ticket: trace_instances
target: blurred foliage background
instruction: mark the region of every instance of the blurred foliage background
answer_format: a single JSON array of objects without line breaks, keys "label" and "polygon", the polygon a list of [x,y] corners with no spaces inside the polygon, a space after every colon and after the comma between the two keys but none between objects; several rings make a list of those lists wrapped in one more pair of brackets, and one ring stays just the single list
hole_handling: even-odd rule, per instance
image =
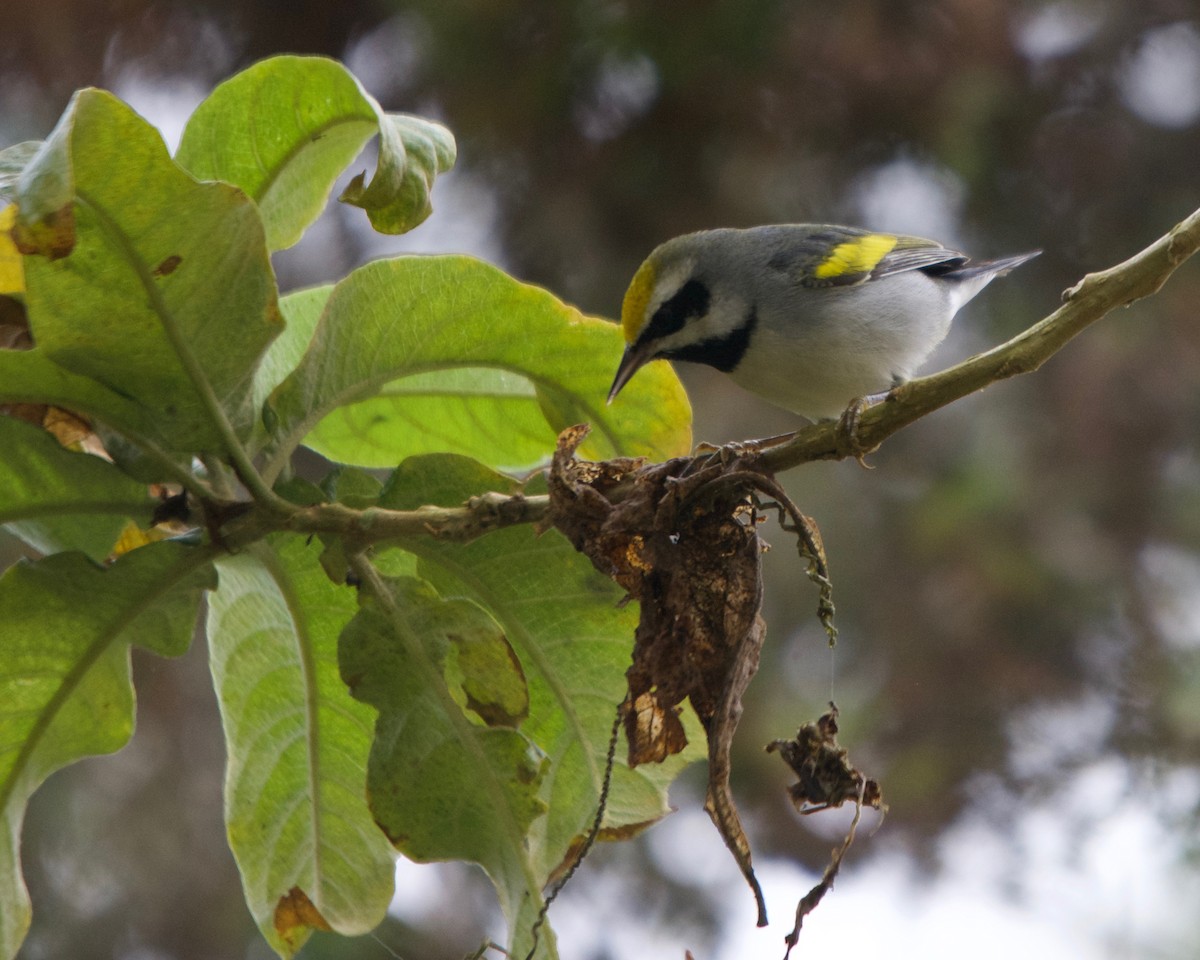
[{"label": "blurred foliage background", "polygon": [[[338,208],[277,265],[284,288],[336,277],[366,259],[400,250],[473,251],[597,314],[616,316],[627,279],[653,245],[687,229],[786,221],[836,221],[934,236],[980,255],[1047,251],[969,306],[930,366],[942,366],[1010,336],[1054,308],[1064,287],[1135,252],[1200,205],[1200,11],[1193,0],[849,0],[840,4],[778,0],[292,0],[43,0],[6,6],[0,36],[0,142],[45,137],[74,89],[91,83],[113,89],[174,137],[203,93],[238,68],[272,52],[317,52],[343,58],[387,108],[441,118],[459,138],[459,169],[434,191],[435,217],[406,239],[372,237],[358,211]],[[870,458],[870,473],[852,463],[811,465],[784,477],[793,498],[820,523],[830,557],[843,639],[832,657],[813,615],[816,599],[786,536],[768,530],[767,647],[735,751],[735,784],[760,864],[795,860],[816,878],[839,826],[798,819],[786,801],[784,769],[760,747],[821,713],[833,690],[853,760],[882,781],[891,812],[882,831],[856,846],[837,889],[854,917],[850,874],[894,857],[930,883],[974,843],[1007,903],[1038,898],[1047,844],[1077,863],[1107,818],[1153,817],[1159,838],[1117,870],[1136,880],[1139,857],[1170,877],[1166,918],[1130,929],[1122,911],[1070,936],[1094,956],[1196,957],[1200,798],[1200,265],[1187,264],[1157,297],[1102,321],[1036,374],[997,386],[918,423]],[[202,648],[177,663],[138,658],[139,730],[129,749],[58,774],[33,800],[24,842],[36,916],[23,958],[201,958],[266,956],[245,909],[220,822],[222,746]],[[559,941],[567,958],[617,957],[619,940],[586,927],[599,897],[625,904],[605,922],[658,932],[657,955],[736,956],[722,923],[726,900],[737,899],[749,927],[751,906],[735,875],[689,868],[687,832],[665,824],[636,844],[600,850],[563,899]],[[378,936],[406,960],[464,956],[496,925],[485,885],[467,868],[428,873],[403,869],[396,917]],[[795,422],[699,367],[681,370],[695,403],[697,438],[714,441],[786,432]],[[304,957],[388,957],[381,942],[316,939]],[[704,787],[698,774],[674,791],[680,822],[695,825]],[[769,956],[789,923],[776,911]]]}]

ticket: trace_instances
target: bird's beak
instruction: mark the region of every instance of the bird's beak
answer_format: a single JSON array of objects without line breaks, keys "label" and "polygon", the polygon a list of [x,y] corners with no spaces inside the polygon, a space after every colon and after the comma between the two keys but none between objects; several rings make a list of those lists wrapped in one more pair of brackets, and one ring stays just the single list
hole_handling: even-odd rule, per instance
[{"label": "bird's beak", "polygon": [[615,376],[607,398],[607,403],[611,404],[617,395],[638,370],[652,358],[652,349],[649,344],[632,344],[626,347]]}]

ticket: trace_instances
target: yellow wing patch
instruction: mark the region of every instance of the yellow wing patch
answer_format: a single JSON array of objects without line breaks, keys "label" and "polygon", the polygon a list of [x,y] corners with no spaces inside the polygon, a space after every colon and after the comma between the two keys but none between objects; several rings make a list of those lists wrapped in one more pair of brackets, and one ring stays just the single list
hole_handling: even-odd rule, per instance
[{"label": "yellow wing patch", "polygon": [[844,276],[870,273],[885,256],[894,249],[898,242],[898,236],[880,234],[870,234],[839,243],[816,267],[813,274],[816,279],[833,280]]},{"label": "yellow wing patch", "polygon": [[656,270],[648,259],[637,270],[624,297],[621,322],[626,343],[632,344],[646,322],[645,314],[653,291],[656,279]]}]

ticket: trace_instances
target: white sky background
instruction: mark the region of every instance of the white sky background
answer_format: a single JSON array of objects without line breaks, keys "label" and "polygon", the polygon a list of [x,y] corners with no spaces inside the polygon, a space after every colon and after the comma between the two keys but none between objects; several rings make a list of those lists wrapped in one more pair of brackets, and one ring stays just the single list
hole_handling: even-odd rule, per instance
[{"label": "white sky background", "polygon": [[[806,920],[793,959],[847,957],[996,960],[1194,960],[1200,953],[1200,874],[1179,861],[1179,836],[1162,824],[1195,800],[1200,777],[1184,777],[1154,803],[1139,796],[1117,804],[1105,802],[1124,793],[1126,773],[1116,761],[1101,763],[1072,780],[1062,802],[1026,810],[1012,835],[1002,835],[991,824],[967,823],[948,830],[941,844],[943,873],[933,882],[918,875],[908,859],[894,854],[868,860],[869,830],[862,830],[833,889]],[[698,960],[781,960],[784,936],[791,930],[796,903],[820,877],[781,860],[762,859],[755,865],[772,921],[768,928],[756,929],[752,896],[705,813],[698,806],[677,813],[652,830],[652,847],[677,879],[688,879],[709,900],[724,904],[718,947],[709,955],[630,901],[619,863],[564,892],[550,913],[563,960],[604,956],[634,960],[681,957],[690,947]],[[462,867],[400,863],[394,913],[416,927],[426,924],[442,887],[441,877]],[[1090,826],[1076,838],[1081,816]],[[492,934],[503,940],[502,924]]]},{"label": "white sky background", "polygon": [[[1181,822],[1200,794],[1200,773],[1183,774],[1155,795],[1128,795],[1130,772],[1114,760],[1101,760],[1068,779],[1057,800],[1020,812],[1016,832],[1005,836],[983,823],[962,823],[947,832],[942,842],[943,876],[928,883],[899,855],[868,859],[869,830],[862,830],[831,893],[808,919],[793,957],[954,958],[1072,958],[1076,960],[1192,960],[1200,955],[1200,871],[1181,862],[1181,837],[1165,823]],[[819,878],[788,863],[763,859],[756,864],[773,922],[766,930],[755,929],[752,898],[706,815],[698,808],[680,811],[653,830],[652,850],[724,904],[720,945],[712,956],[697,955],[696,960],[781,959],[796,902]],[[621,896],[620,870],[611,870],[594,883],[567,888],[551,915],[564,960],[600,955],[600,944],[615,958],[682,957],[687,941],[655,931],[654,922]],[[1117,81],[1127,105],[1146,122],[1168,127],[1192,124],[1200,114],[1200,32],[1195,23],[1175,23],[1153,30],[1132,44]],[[953,174],[913,159],[899,158],[864,178],[857,192],[858,212],[876,228],[931,234],[953,242],[961,188]],[[371,232],[365,216],[353,209],[347,222],[374,257],[408,250],[465,252],[503,263],[496,231],[497,206],[481,184],[461,173],[438,181],[433,218],[409,238],[383,238]],[[186,117],[206,91],[184,78],[144,77],[132,72],[121,75],[114,90],[161,130],[173,150]],[[1017,42],[1033,67],[1085,43],[1095,23],[1094,5],[1059,3],[1041,7],[1026,20]],[[420,866],[401,862],[394,912],[416,926],[447,913],[436,907],[448,866]],[[1200,571],[1189,570],[1175,593],[1174,630],[1200,641]],[[318,264],[338,233],[322,221],[293,255],[297,263]],[[1095,727],[1094,705],[1083,704],[1074,714],[1076,723]],[[1145,563],[1179,573],[1169,556],[1149,555]],[[1058,731],[1070,737],[1072,716],[1056,716]],[[374,168],[369,157],[353,169]]]}]

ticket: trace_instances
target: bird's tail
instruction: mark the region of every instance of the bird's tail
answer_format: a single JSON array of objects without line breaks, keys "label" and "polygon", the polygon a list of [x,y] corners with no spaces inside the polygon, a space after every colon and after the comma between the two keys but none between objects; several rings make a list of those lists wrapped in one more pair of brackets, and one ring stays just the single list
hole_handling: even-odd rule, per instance
[{"label": "bird's tail", "polygon": [[947,268],[937,273],[939,278],[947,283],[947,288],[950,293],[952,312],[955,312],[974,297],[992,280],[1007,273],[1016,267],[1039,255],[1042,251],[1038,250],[1008,257],[989,260],[969,261],[955,265],[947,265]]},{"label": "bird's tail", "polygon": [[969,280],[988,274],[989,279],[1006,274],[1016,267],[1040,255],[1042,250],[1033,251],[1007,257],[988,260],[972,260],[951,267],[940,275],[950,279]]}]

